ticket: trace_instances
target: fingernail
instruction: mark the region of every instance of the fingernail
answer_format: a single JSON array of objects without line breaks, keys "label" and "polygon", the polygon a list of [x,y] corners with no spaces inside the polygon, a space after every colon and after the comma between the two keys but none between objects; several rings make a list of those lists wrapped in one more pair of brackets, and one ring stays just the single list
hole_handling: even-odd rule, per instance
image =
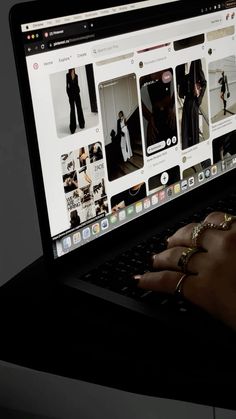
[{"label": "fingernail", "polygon": [[154,253],[152,255],[152,260],[154,261],[157,255],[158,254]]},{"label": "fingernail", "polygon": [[152,265],[154,263],[156,255],[157,254],[153,253],[150,255],[150,260],[149,264]]},{"label": "fingernail", "polygon": [[171,238],[166,236],[164,240],[165,247],[166,246],[167,246],[169,242],[170,239]]},{"label": "fingernail", "polygon": [[142,275],[136,275],[131,278],[138,284],[139,280],[140,282],[141,276]]},{"label": "fingernail", "polygon": [[165,242],[166,248],[167,250],[169,248],[170,240],[171,237],[167,237],[166,240],[166,244]]}]

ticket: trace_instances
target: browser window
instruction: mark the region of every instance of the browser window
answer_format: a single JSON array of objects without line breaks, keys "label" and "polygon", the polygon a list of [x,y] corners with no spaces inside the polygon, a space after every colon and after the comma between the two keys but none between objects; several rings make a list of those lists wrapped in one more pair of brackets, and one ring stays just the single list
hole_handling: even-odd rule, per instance
[{"label": "browser window", "polygon": [[182,11],[175,6],[167,14],[158,1],[146,1],[118,7],[22,25],[22,29],[36,125],[51,233],[55,257],[59,257],[82,245],[199,186],[235,167],[236,141],[236,64],[235,41],[236,8],[225,9],[218,3],[200,10]]}]

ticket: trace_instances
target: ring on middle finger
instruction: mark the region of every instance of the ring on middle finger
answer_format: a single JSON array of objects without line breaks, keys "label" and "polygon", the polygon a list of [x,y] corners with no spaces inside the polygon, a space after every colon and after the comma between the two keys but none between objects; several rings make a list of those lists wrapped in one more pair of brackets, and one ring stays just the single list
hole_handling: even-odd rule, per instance
[{"label": "ring on middle finger", "polygon": [[189,261],[194,254],[200,252],[202,252],[202,249],[198,247],[193,247],[195,248],[190,247],[183,251],[178,261],[178,265],[181,269],[181,270],[184,274],[188,273],[188,269],[187,268]]},{"label": "ring on middle finger", "polygon": [[224,230],[229,230],[232,224],[232,223],[236,221],[236,216],[235,216],[225,213],[224,216],[224,220],[220,225],[221,229]]},{"label": "ring on middle finger", "polygon": [[222,229],[219,225],[212,223],[200,223],[193,227],[193,228],[191,236],[192,246],[198,248],[202,246],[199,244],[199,240],[203,232],[208,229]]}]

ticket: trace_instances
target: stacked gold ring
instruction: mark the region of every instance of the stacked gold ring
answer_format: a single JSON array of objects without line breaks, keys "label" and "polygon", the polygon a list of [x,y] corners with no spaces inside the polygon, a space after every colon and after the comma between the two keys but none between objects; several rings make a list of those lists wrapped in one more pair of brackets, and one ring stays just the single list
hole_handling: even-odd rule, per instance
[{"label": "stacked gold ring", "polygon": [[178,264],[178,265],[181,269],[181,270],[184,274],[188,273],[187,266],[190,259],[195,253],[200,252],[203,250],[198,247],[193,247],[195,248],[190,247],[183,251],[179,259]]},{"label": "stacked gold ring", "polygon": [[220,226],[213,223],[199,223],[197,226],[193,227],[192,234],[192,238],[191,236],[192,242],[192,246],[195,247],[201,247],[199,243],[199,240],[203,232],[208,229],[218,229],[216,230],[222,229]]},{"label": "stacked gold ring", "polygon": [[213,229],[218,230],[225,231],[229,230],[231,226],[236,220],[236,216],[231,215],[224,213],[224,221],[218,225],[213,223],[205,223],[203,222],[193,227],[191,238],[192,243],[192,247],[188,247],[187,249],[183,251],[178,261],[178,265],[183,273],[176,286],[175,291],[175,296],[182,296],[182,290],[183,284],[188,275],[189,272],[187,268],[189,261],[194,254],[200,252],[204,252],[204,249],[200,246],[199,240],[203,232],[208,229]]},{"label": "stacked gold ring", "polygon": [[232,224],[232,223],[236,221],[236,216],[230,215],[225,213],[224,216],[224,220],[220,225],[220,229],[225,230],[229,230]]},{"label": "stacked gold ring", "polygon": [[174,295],[179,298],[179,297],[183,297],[183,291],[182,293],[183,284],[188,275],[187,274],[183,274],[177,284],[175,290]]}]

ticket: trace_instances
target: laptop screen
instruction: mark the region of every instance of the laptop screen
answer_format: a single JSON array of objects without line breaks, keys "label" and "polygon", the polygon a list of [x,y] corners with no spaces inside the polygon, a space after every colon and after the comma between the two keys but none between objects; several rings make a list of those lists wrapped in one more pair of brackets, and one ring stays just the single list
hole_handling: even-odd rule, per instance
[{"label": "laptop screen", "polygon": [[33,107],[54,258],[60,257],[153,210],[236,167],[236,43],[235,39],[236,5],[229,2],[194,2],[147,0],[92,11],[62,16],[56,15],[50,19],[24,22],[21,27]]}]

